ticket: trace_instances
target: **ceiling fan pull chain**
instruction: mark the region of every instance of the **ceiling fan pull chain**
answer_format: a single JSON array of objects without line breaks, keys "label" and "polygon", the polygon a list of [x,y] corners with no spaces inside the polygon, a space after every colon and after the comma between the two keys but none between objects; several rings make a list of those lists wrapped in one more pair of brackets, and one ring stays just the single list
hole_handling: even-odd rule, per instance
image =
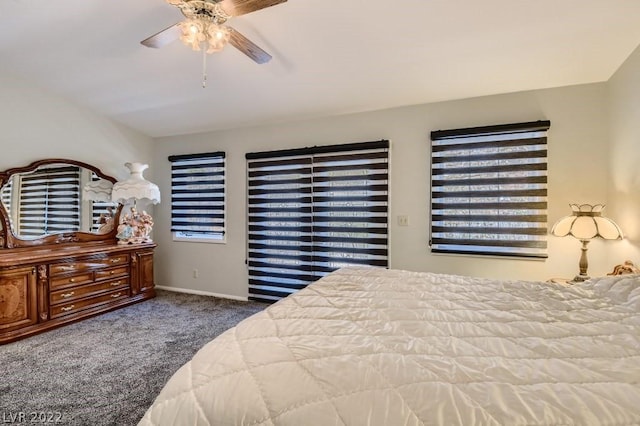
[{"label": "ceiling fan pull chain", "polygon": [[203,54],[203,61],[202,76],[203,74],[202,87],[205,88],[206,88],[206,81],[207,77],[206,72],[206,66],[207,50],[203,48],[202,50]]}]

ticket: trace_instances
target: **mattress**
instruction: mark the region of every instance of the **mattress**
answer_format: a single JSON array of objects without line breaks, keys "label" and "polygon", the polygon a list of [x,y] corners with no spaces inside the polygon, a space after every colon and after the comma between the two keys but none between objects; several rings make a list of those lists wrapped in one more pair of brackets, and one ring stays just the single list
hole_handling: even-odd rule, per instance
[{"label": "mattress", "polygon": [[459,276],[372,268],[343,268],[245,320],[206,345],[171,378],[139,424],[144,425],[597,425],[640,425],[640,276],[604,277],[573,285],[520,281],[500,281]]}]

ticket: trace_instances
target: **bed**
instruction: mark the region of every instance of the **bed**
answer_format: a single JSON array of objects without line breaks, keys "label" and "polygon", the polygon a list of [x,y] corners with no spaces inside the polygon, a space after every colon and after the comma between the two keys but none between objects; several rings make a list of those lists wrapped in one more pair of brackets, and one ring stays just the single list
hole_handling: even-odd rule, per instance
[{"label": "bed", "polygon": [[139,423],[143,425],[567,425],[640,425],[640,275],[628,275],[597,278],[575,285],[520,281],[504,281],[408,271],[350,267],[341,269],[243,321],[203,347],[192,359],[174,374]]}]

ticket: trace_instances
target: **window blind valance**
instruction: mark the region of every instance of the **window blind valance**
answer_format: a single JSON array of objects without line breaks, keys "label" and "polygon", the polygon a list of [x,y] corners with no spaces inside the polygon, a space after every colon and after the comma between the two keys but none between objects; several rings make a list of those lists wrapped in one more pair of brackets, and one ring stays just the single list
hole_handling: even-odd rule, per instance
[{"label": "window blind valance", "polygon": [[431,132],[432,147],[431,162],[432,169],[431,196],[431,252],[530,257],[547,257],[547,140],[546,133],[550,126],[550,121],[531,122]]},{"label": "window blind valance", "polygon": [[300,148],[268,151],[248,153],[245,155],[247,160],[286,157],[294,157],[304,155],[310,155],[328,153],[334,153],[354,151],[369,149],[388,149],[389,145],[389,140],[380,140],[379,141],[352,143],[346,144],[317,146]]}]

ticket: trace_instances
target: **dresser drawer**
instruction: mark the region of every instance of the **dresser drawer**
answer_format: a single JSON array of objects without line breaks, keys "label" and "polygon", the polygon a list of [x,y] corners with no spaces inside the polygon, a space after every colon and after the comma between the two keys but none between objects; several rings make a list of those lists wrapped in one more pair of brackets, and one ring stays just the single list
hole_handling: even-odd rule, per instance
[{"label": "dresser drawer", "polygon": [[101,259],[81,260],[73,262],[63,263],[59,263],[50,265],[49,273],[51,277],[55,277],[59,275],[77,273],[85,271],[94,270],[123,265],[126,266],[129,262],[129,254],[119,254],[117,255],[110,255]]},{"label": "dresser drawer", "polygon": [[75,286],[94,282],[93,281],[93,271],[87,272],[70,276],[51,278],[50,283],[51,290]]},{"label": "dresser drawer", "polygon": [[120,276],[124,276],[128,275],[128,266],[121,266],[123,267],[112,268],[101,270],[95,271],[95,279],[96,281],[108,278],[111,278]]},{"label": "dresser drawer", "polygon": [[89,297],[117,289],[123,289],[128,291],[129,284],[127,279],[118,279],[115,280],[80,286],[51,292],[50,297],[50,302],[52,305],[61,303],[65,303],[82,298]]},{"label": "dresser drawer", "polygon": [[52,319],[55,318],[76,313],[86,309],[107,304],[112,302],[121,300],[129,297],[129,288],[124,288],[118,290],[88,298],[72,301],[66,303],[53,306],[50,307],[50,315]]},{"label": "dresser drawer", "polygon": [[102,264],[91,262],[74,262],[54,264],[50,265],[49,270],[50,277],[54,277],[65,274],[77,273],[85,271],[94,269],[97,267],[102,267]]},{"label": "dresser drawer", "polygon": [[128,265],[129,261],[129,254],[120,254],[118,255],[111,255],[107,258],[98,260],[94,262],[103,266],[104,267],[116,266],[121,265]]}]

